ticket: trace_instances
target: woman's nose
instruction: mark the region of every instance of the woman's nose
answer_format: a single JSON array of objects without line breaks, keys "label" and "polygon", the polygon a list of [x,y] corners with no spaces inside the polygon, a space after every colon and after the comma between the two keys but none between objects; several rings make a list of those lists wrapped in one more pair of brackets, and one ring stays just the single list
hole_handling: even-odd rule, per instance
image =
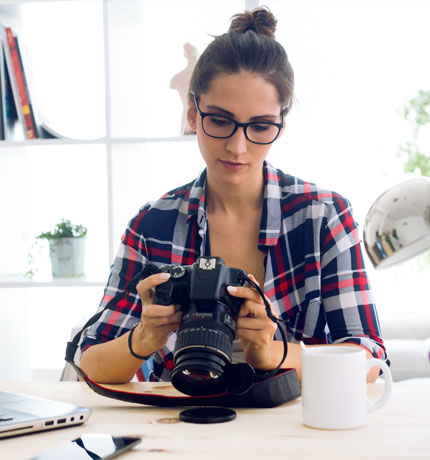
[{"label": "woman's nose", "polygon": [[226,146],[228,151],[235,154],[241,154],[246,152],[248,147],[248,141],[245,135],[244,128],[239,126],[237,130],[229,139],[228,137]]}]

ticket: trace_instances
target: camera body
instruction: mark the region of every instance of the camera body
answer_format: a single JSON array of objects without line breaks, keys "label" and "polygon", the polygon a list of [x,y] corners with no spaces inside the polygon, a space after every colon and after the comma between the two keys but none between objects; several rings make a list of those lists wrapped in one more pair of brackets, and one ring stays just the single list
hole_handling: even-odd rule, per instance
[{"label": "camera body", "polygon": [[189,266],[174,265],[152,266],[151,273],[166,272],[171,274],[169,280],[157,286],[155,290],[155,303],[162,305],[178,304],[183,314],[174,350],[174,368],[171,375],[172,384],[180,391],[193,396],[198,395],[218,394],[224,392],[228,385],[228,370],[232,357],[232,346],[235,335],[235,319],[244,300],[228,294],[227,286],[242,286],[247,285],[245,272],[240,269],[228,267],[220,257],[200,257],[195,263]]},{"label": "camera body", "polygon": [[201,256],[194,264],[189,266],[175,265],[176,264],[161,266],[160,271],[170,273],[171,276],[169,280],[162,284],[157,286],[155,293],[155,303],[162,305],[176,304],[181,306],[181,310],[186,313],[191,302],[199,302],[202,312],[213,305],[214,300],[222,302],[230,309],[233,316],[238,314],[243,300],[229,295],[226,289],[228,285],[235,285],[240,286],[245,284],[246,273],[240,269],[228,267],[221,258],[217,257],[206,258]]}]

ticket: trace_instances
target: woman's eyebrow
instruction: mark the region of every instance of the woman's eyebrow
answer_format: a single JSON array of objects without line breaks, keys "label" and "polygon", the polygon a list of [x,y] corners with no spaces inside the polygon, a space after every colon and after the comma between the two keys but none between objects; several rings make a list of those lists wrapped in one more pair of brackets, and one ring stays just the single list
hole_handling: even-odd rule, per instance
[{"label": "woman's eyebrow", "polygon": [[207,105],[207,110],[212,109],[212,110],[216,110],[222,112],[227,116],[234,118],[234,114],[233,113],[222,108],[218,106],[214,105]]},{"label": "woman's eyebrow", "polygon": [[278,115],[268,114],[264,114],[266,115],[261,115],[253,117],[250,118],[250,121],[259,121],[261,119],[266,119],[268,118],[275,119],[279,116]]},{"label": "woman's eyebrow", "polygon": [[[208,105],[206,110],[210,110],[210,109],[219,111],[231,118],[235,118],[235,115],[231,112],[220,107],[215,105]],[[277,115],[270,114],[266,114],[264,115],[260,115],[252,117],[248,120],[252,121],[256,120],[257,121],[263,118],[265,119],[269,118],[276,119]]]}]

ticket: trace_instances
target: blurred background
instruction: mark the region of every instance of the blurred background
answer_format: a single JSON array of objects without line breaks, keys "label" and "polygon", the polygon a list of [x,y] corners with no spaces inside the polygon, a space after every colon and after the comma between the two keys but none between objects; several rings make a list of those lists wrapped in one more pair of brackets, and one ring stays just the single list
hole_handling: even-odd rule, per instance
[{"label": "blurred background", "polygon": [[[258,1],[218,0],[141,0],[29,1],[0,1],[0,24],[12,27],[27,58],[25,70],[38,122],[54,133],[57,139],[26,140],[18,128],[11,137],[0,142],[0,323],[3,331],[0,335],[0,376],[2,380],[58,378],[64,365],[64,349],[74,324],[92,315],[98,306],[120,238],[127,224],[143,204],[195,178],[204,166],[193,135],[182,135],[181,126],[183,107],[179,90],[172,88],[171,79],[190,64],[183,46],[189,42],[198,55],[215,36],[226,32],[231,15],[260,5]],[[283,171],[343,194],[352,202],[356,220],[362,228],[368,210],[376,198],[389,187],[408,178],[430,175],[430,120],[430,72],[428,23],[430,0],[268,0],[263,2],[278,18],[277,40],[285,47],[296,75],[295,103],[286,120],[286,130],[280,141],[274,144],[268,160]],[[430,312],[428,289],[430,261],[428,254],[386,271],[376,272],[365,255],[381,322],[398,317],[427,318]],[[48,242],[35,237],[53,227],[64,218],[87,227],[84,278],[52,279]]]}]

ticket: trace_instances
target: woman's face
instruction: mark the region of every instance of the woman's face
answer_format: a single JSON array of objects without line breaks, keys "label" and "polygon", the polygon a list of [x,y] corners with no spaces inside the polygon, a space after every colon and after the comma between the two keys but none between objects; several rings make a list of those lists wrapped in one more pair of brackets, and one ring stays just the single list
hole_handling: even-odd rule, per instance
[{"label": "woman's face", "polygon": [[[281,123],[281,107],[278,100],[278,94],[274,85],[266,81],[259,75],[243,71],[237,74],[219,74],[212,82],[209,91],[199,96],[198,103],[201,111],[227,116],[239,122],[245,123],[252,121]],[[245,136],[244,131],[240,126],[231,138],[221,139],[213,138],[205,134],[202,128],[201,116],[191,102],[187,113],[190,126],[195,127],[200,150],[207,167],[208,179],[216,184],[233,185],[238,185],[256,182],[261,185],[262,175],[262,164],[270,149],[271,144],[263,145],[251,143]]]}]

